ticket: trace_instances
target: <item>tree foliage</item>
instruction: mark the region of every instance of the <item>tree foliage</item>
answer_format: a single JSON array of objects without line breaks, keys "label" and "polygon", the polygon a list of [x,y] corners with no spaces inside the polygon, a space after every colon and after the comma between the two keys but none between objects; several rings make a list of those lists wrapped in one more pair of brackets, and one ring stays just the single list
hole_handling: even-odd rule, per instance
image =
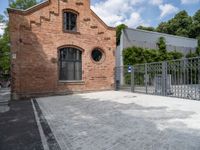
[{"label": "tree foliage", "polygon": [[37,0],[9,0],[9,6],[10,8],[23,9],[24,10],[37,4]]},{"label": "tree foliage", "polygon": [[[9,29],[7,25],[8,23],[7,19],[6,21],[3,15],[0,15],[0,23],[4,23],[6,26],[5,30],[4,28],[4,32],[3,36],[0,36],[0,72],[4,74],[8,74],[10,70],[10,48]],[[22,9],[26,9],[38,3],[37,2],[36,0],[9,0],[9,7],[11,8]]]},{"label": "tree foliage", "polygon": [[159,49],[159,52],[164,55],[167,53],[167,49],[166,42],[164,37],[160,37],[158,40],[157,45]]},{"label": "tree foliage", "polygon": [[116,44],[119,45],[120,43],[120,39],[123,28],[124,29],[128,27],[124,24],[122,24],[116,27]]},{"label": "tree foliage", "polygon": [[[192,38],[194,38],[198,39],[198,47],[195,53],[190,51],[187,56],[188,57],[196,56],[200,56],[200,10],[197,11],[194,15],[195,16],[189,16],[187,12],[184,10],[176,14],[175,17],[165,22],[161,22],[155,30],[155,31],[159,32],[164,33],[181,36]],[[149,30],[150,27],[142,27],[143,30]],[[140,28],[139,26],[138,28]]]},{"label": "tree foliage", "polygon": [[138,26],[137,29],[149,31],[155,31],[155,28],[153,27],[148,27],[142,26]]},{"label": "tree foliage", "polygon": [[10,68],[10,59],[9,46],[8,42],[9,43],[8,28],[6,28],[3,35],[0,39],[0,70],[5,74],[7,74]]},{"label": "tree foliage", "polygon": [[162,37],[161,36],[158,40],[157,44],[158,46],[158,50],[152,49],[148,49],[139,47],[135,47],[135,46],[127,48],[123,51],[124,65],[132,65],[146,63],[157,62],[161,61],[170,60],[179,59],[183,57],[183,54],[179,52],[174,51],[168,52],[167,52],[166,48],[165,39]]},{"label": "tree foliage", "polygon": [[181,36],[189,37],[189,34],[191,26],[193,23],[192,17],[190,17],[186,11],[181,11],[175,15],[175,17],[170,20],[166,22],[162,22],[161,25],[160,23],[156,29],[156,31],[160,32],[165,33]]},{"label": "tree foliage", "polygon": [[4,16],[0,14],[0,23],[5,23],[5,21]]}]

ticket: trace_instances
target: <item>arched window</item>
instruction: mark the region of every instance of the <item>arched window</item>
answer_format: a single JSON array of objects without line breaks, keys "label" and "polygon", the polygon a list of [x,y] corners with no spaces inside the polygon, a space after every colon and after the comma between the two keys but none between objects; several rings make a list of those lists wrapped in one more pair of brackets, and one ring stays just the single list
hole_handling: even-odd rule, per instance
[{"label": "arched window", "polygon": [[63,15],[65,16],[63,16],[64,18],[63,17],[64,23],[64,30],[67,31],[71,31],[76,32],[77,30],[77,14],[69,11],[65,11]]},{"label": "arched window", "polygon": [[60,80],[67,80],[71,81],[76,80],[82,80],[82,51],[79,50],[79,49],[71,47],[68,47],[60,49]]}]

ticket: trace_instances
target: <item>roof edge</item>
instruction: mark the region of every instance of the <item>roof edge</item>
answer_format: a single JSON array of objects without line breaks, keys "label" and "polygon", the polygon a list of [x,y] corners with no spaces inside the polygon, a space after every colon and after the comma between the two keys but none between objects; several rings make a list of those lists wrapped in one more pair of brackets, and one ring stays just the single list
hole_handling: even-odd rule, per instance
[{"label": "roof edge", "polygon": [[49,5],[50,4],[50,0],[46,0],[46,1],[39,3],[25,10],[12,8],[7,8],[8,13],[14,13],[22,15],[26,15],[34,12],[41,8],[42,8]]},{"label": "roof edge", "polygon": [[106,24],[94,11],[90,8],[91,11],[93,16],[97,18],[104,26],[111,30],[116,30],[116,28],[115,27],[111,27]]}]

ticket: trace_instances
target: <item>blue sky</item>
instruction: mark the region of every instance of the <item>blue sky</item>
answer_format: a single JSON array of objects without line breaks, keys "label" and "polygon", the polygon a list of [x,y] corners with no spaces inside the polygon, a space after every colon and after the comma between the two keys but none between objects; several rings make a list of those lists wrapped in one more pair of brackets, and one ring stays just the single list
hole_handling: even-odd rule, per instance
[{"label": "blue sky", "polygon": [[126,24],[130,27],[136,27],[140,25],[148,26],[152,26],[156,27],[160,22],[169,20],[171,18],[178,12],[182,10],[186,10],[189,14],[189,15],[193,15],[199,8],[200,10],[200,0],[92,0],[92,4],[91,8],[108,24],[112,26],[115,26],[121,23],[125,23]]},{"label": "blue sky", "polygon": [[[190,14],[188,15],[193,15],[199,8],[200,10],[200,0],[91,0],[91,7],[107,24],[111,26],[115,26],[121,23],[125,23],[126,24],[130,27],[137,27],[138,25],[153,26],[157,26],[160,22],[169,20],[171,18],[178,12],[182,10],[186,10]],[[8,0],[5,0],[1,2],[0,7],[0,13],[3,14],[3,13],[8,6]]]}]

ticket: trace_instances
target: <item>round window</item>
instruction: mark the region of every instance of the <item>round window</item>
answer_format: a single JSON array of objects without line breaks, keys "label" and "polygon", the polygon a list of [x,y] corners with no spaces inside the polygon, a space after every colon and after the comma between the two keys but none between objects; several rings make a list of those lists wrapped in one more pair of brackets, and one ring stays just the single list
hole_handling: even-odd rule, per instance
[{"label": "round window", "polygon": [[102,61],[100,60],[103,58],[103,54],[101,50],[97,48],[93,50],[91,55],[93,60],[96,62]]}]

